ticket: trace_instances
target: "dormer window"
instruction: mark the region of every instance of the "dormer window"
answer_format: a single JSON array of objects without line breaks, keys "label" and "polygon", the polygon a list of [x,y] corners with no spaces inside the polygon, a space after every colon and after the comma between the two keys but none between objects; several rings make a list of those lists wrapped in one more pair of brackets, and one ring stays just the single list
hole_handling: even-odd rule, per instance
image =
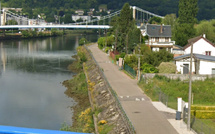
[{"label": "dormer window", "polygon": [[205,51],[205,55],[211,56],[211,51]]}]

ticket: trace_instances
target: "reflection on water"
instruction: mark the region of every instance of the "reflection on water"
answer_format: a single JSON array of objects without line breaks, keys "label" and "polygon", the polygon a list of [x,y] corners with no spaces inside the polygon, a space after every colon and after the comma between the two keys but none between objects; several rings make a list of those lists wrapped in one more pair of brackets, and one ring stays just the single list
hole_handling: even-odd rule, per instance
[{"label": "reflection on water", "polygon": [[71,98],[67,98],[64,93],[65,89],[60,83],[65,80],[71,79],[73,73],[67,70],[67,66],[74,60],[72,56],[76,54],[75,48],[78,46],[79,37],[71,36],[64,36],[60,37],[41,39],[36,39],[16,41],[4,41],[0,42],[0,125],[4,125],[24,127],[46,129],[51,129],[58,130],[64,122],[71,125],[72,123],[71,119],[72,115],[70,107],[75,103]]}]

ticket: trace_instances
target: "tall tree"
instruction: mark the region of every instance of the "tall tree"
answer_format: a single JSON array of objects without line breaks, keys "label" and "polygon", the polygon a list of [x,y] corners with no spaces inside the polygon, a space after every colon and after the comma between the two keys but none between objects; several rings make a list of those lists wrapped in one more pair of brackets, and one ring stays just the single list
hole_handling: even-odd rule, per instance
[{"label": "tall tree", "polygon": [[202,21],[195,27],[197,32],[197,36],[205,34],[207,39],[208,39],[214,43],[215,43],[215,37],[214,39],[215,35],[215,20],[211,20],[209,21],[203,20],[205,21]]},{"label": "tall tree", "polygon": [[[130,9],[130,5],[127,3],[125,3],[120,13],[120,16],[113,21],[112,23],[114,26],[112,27],[116,28],[114,30],[115,37],[117,38],[117,50],[121,52],[125,52],[128,53],[128,52],[133,50],[135,48],[133,47],[134,41],[137,45],[139,42],[132,40],[131,42],[131,33],[135,33],[132,31],[134,30],[138,31],[135,28],[135,22],[132,15],[132,9]],[[138,37],[140,37],[139,33],[141,32],[138,32]]]},{"label": "tall tree", "polygon": [[197,20],[196,18],[198,10],[197,4],[198,0],[179,0],[179,9],[178,13],[179,17],[178,18],[178,22],[176,26],[175,27],[175,31],[176,31],[173,36],[175,41],[176,41],[176,44],[183,46],[187,44],[187,40],[190,38],[194,37],[196,32],[194,28],[194,24],[195,24]]}]

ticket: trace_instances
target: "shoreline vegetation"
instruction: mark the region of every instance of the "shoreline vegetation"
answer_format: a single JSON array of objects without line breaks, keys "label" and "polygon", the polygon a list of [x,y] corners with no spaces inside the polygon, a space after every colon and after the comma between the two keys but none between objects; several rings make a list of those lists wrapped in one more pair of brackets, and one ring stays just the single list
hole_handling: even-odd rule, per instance
[{"label": "shoreline vegetation", "polygon": [[66,95],[73,98],[77,103],[77,105],[71,108],[74,112],[73,117],[73,122],[72,126],[68,126],[67,124],[63,124],[60,130],[67,131],[79,132],[90,133],[94,133],[94,132],[102,134],[113,133],[126,133],[130,132],[128,125],[128,122],[125,121],[125,117],[123,116],[115,99],[113,94],[111,93],[109,85],[106,83],[99,68],[95,62],[92,58],[88,50],[84,46],[79,46],[77,49],[76,61],[71,64],[69,68],[78,73],[71,80],[67,80],[62,83],[67,89],[65,92]]},{"label": "shoreline vegetation", "polygon": [[52,37],[61,36],[66,34],[75,35],[81,35],[94,34],[97,32],[94,30],[82,30],[78,29],[72,30],[59,29],[61,30],[54,28],[50,29],[52,30],[41,31],[31,30],[20,30],[4,31],[0,31],[0,40],[4,40],[17,39],[22,39],[39,38]]},{"label": "shoreline vegetation", "polygon": [[85,62],[87,60],[83,52],[80,52],[80,48],[82,48],[80,47],[76,49],[78,50],[78,54],[75,56],[72,57],[76,59],[72,64],[71,63],[68,67],[68,69],[76,73],[77,73],[72,79],[64,81],[62,84],[67,88],[65,92],[64,93],[69,97],[73,98],[77,103],[75,106],[71,107],[72,111],[73,109],[73,115],[72,120],[73,118],[73,122],[72,126],[68,126],[67,124],[63,124],[60,130],[65,131],[84,132],[94,132],[94,128],[92,114],[91,106],[89,100],[88,92],[88,88],[85,74],[83,70],[83,62]]}]

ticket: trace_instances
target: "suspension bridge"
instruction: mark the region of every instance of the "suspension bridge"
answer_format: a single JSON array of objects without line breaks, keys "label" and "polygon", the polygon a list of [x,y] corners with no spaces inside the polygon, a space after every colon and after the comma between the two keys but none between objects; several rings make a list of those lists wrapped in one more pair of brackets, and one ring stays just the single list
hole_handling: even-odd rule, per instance
[{"label": "suspension bridge", "polygon": [[[1,10],[3,15],[1,22],[0,29],[28,29],[33,28],[31,29],[38,28],[49,28],[76,29],[108,29],[112,27],[109,24],[112,18],[119,15],[121,10],[115,12],[107,15],[105,16],[100,17],[100,19],[97,18],[88,20],[81,22],[69,24],[58,24],[48,23],[44,23],[44,21],[38,20],[38,19],[34,21],[42,22],[43,23],[34,24],[30,24],[30,20],[31,21],[33,20],[26,17],[18,15],[8,10]],[[147,11],[135,6],[131,6],[130,8],[132,9],[133,13],[133,17],[138,25],[145,23],[152,17],[156,17],[163,18],[165,17],[158,15],[151,12]],[[8,20],[16,20],[18,23],[18,25],[5,25]]]}]

